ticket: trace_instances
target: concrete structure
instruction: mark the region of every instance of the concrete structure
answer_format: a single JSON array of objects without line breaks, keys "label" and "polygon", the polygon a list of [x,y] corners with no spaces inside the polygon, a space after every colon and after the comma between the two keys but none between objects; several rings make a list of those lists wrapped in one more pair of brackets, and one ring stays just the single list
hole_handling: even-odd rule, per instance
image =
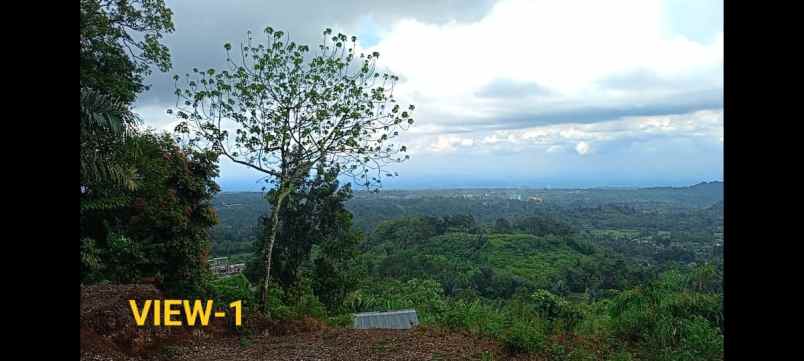
[{"label": "concrete structure", "polygon": [[228,257],[220,257],[214,258],[208,260],[209,267],[212,272],[217,276],[221,277],[233,275],[241,272],[245,270],[246,265],[245,263],[231,264],[230,265]]},{"label": "concrete structure", "polygon": [[387,312],[370,312],[355,314],[353,316],[353,327],[356,329],[369,329],[373,328],[384,329],[409,329],[418,325],[419,323],[416,311],[412,309],[407,310],[403,310]]}]

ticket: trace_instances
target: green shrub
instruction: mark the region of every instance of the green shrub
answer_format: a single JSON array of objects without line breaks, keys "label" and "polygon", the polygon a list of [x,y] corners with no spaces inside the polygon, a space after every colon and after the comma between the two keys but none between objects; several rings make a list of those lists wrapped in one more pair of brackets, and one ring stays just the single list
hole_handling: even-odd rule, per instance
[{"label": "green shrub", "polygon": [[493,304],[483,302],[478,299],[471,301],[462,300],[457,302],[451,302],[443,314],[453,314],[453,328],[461,328],[466,329],[473,333],[495,338],[499,338],[505,328],[506,318],[506,314],[497,306]]},{"label": "green shrub", "polygon": [[614,353],[608,356],[608,361],[631,361],[634,359],[631,353],[627,351],[623,350]]},{"label": "green shrub", "polygon": [[319,319],[325,319],[327,315],[326,307],[319,300],[311,291],[302,294],[298,297],[291,308],[295,318],[299,319],[308,316]]},{"label": "green shrub", "polygon": [[692,359],[701,360],[723,360],[724,340],[723,335],[705,319],[696,317],[681,324],[681,332],[680,348],[685,359],[692,360]]},{"label": "green shrub", "polygon": [[722,308],[719,295],[693,291],[693,286],[680,272],[672,271],[663,273],[658,280],[646,286],[625,292],[615,297],[611,305],[612,328],[615,335],[636,344],[641,358],[653,360],[722,360],[723,350],[723,336],[719,327],[722,321]]},{"label": "green shrub", "polygon": [[508,350],[512,352],[523,352],[532,353],[544,351],[545,341],[544,326],[538,320],[530,319],[514,318],[509,321],[506,329],[502,334],[502,339],[503,343]]},{"label": "green shrub", "polygon": [[422,324],[432,324],[437,323],[437,316],[447,309],[447,305],[443,290],[440,284],[434,280],[411,279],[407,281],[392,280],[371,285],[370,289],[351,293],[345,300],[346,308],[353,312],[386,311],[405,309],[415,309]]},{"label": "green shrub", "polygon": [[[108,279],[114,283],[133,283],[143,275],[142,270],[146,262],[141,244],[124,235],[112,233],[108,238],[106,248],[102,249],[100,253],[100,271],[104,279]],[[89,254],[88,248],[94,246],[94,244],[87,244],[87,259]]]},{"label": "green shrub", "polygon": [[657,332],[649,336],[646,346],[647,351],[656,355],[658,360],[667,361],[717,360],[723,359],[723,338],[719,331],[706,320],[697,316],[690,319],[662,319],[657,328]]},{"label": "green shrub", "polygon": [[595,353],[582,347],[577,347],[568,353],[566,359],[569,361],[594,361],[598,358]]},{"label": "green shrub", "polygon": [[327,323],[331,326],[335,327],[348,328],[352,327],[353,321],[352,314],[341,314],[337,315],[331,316],[327,318]]},{"label": "green shrub", "polygon": [[244,308],[251,307],[256,304],[256,296],[251,289],[252,285],[241,273],[233,276],[229,277],[215,279],[209,282],[210,290],[212,296],[216,304],[222,304],[228,306],[229,303],[239,300],[242,300]]},{"label": "green shrub", "polygon": [[530,297],[530,301],[534,306],[536,311],[543,319],[551,321],[555,324],[559,323],[565,325],[567,330],[572,330],[578,322],[582,319],[582,315],[579,309],[574,305],[565,299],[546,290],[541,289],[535,291]]},{"label": "green shrub", "polygon": [[264,310],[271,318],[281,320],[292,319],[294,315],[292,308],[285,303],[285,291],[275,284],[273,284],[268,288],[266,297],[267,303]]}]

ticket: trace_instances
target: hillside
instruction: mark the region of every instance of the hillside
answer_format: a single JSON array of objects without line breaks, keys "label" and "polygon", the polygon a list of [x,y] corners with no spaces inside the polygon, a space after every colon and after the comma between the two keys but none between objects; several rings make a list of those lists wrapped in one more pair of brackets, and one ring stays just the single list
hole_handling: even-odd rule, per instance
[{"label": "hillside", "polygon": [[[519,288],[534,289],[550,289],[563,294],[582,293],[588,291],[595,293],[606,292],[611,289],[623,289],[629,285],[637,283],[642,275],[639,268],[622,255],[594,245],[585,236],[560,228],[530,230],[536,234],[521,233],[520,229],[512,228],[507,231],[516,233],[467,233],[463,231],[438,231],[428,226],[427,220],[409,218],[382,223],[366,243],[363,258],[368,265],[367,273],[374,275],[378,279],[395,279],[403,281],[413,279],[434,279],[443,286],[446,295],[473,294],[488,298],[510,298]],[[561,231],[570,233],[553,234]]]}]

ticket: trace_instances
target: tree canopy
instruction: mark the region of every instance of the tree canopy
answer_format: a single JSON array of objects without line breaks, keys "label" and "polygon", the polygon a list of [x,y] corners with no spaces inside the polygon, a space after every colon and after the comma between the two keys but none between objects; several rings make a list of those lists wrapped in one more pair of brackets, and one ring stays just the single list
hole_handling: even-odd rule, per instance
[{"label": "tree canopy", "polygon": [[315,53],[311,53],[309,46],[297,44],[282,32],[267,26],[264,31],[264,43],[258,41],[249,33],[246,41],[240,44],[239,54],[233,56],[231,44],[224,44],[229,68],[222,70],[193,68],[193,75],[185,74],[184,83],[179,85],[180,76],[175,75],[177,102],[176,115],[180,121],[175,130],[186,135],[190,145],[207,147],[238,163],[263,172],[276,187],[271,199],[272,215],[264,249],[265,276],[260,300],[264,305],[270,276],[271,256],[285,200],[304,180],[314,168],[326,171],[333,169],[357,179],[367,187],[380,184],[382,176],[393,176],[383,172],[387,164],[407,159],[405,146],[392,142],[415,121],[412,117],[413,105],[402,108],[393,97],[394,86],[399,78],[395,75],[375,71],[379,52],[357,55],[357,37],[343,34],[332,35],[331,28],[323,32],[324,40]]},{"label": "tree canopy", "polygon": [[151,66],[155,66],[162,71],[167,71],[171,68],[170,53],[168,48],[160,42],[164,34],[173,32],[172,12],[165,4],[163,0],[81,0],[80,25],[80,48],[80,79],[81,87],[88,87],[101,91],[126,104],[133,102],[138,94],[147,88],[144,81],[151,71]]}]

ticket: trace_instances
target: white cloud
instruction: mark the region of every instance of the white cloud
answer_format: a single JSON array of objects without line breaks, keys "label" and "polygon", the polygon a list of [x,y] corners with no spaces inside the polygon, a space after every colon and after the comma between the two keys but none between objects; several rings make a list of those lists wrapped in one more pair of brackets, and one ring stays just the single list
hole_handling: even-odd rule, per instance
[{"label": "white cloud", "polygon": [[612,144],[626,144],[660,138],[696,139],[709,144],[722,144],[723,130],[723,110],[706,110],[691,113],[665,116],[627,117],[611,121],[586,124],[573,123],[548,125],[515,130],[483,131],[455,134],[443,134],[404,136],[403,143],[409,144],[412,151],[428,153],[448,152],[456,150],[460,146],[470,148],[474,151],[490,153],[499,152],[519,152],[530,148],[543,150],[547,153],[558,153],[562,150],[573,148],[580,154],[588,154],[592,148],[592,144],[596,145],[596,151],[602,151],[603,147]]},{"label": "white cloud", "polygon": [[576,152],[580,155],[584,155],[588,154],[590,150],[590,146],[587,142],[581,141],[582,142],[578,142],[575,148]]},{"label": "white cloud", "polygon": [[[583,106],[654,104],[674,95],[722,88],[723,34],[707,43],[699,43],[669,32],[664,5],[658,0],[566,1],[534,1],[506,0],[497,3],[487,15],[477,22],[433,24],[407,19],[396,22],[373,49],[381,52],[381,65],[405,77],[406,81],[398,87],[398,97],[417,104],[420,123],[448,124],[465,123],[466,119],[492,118],[504,113],[542,113],[557,109],[570,110]],[[555,96],[536,100],[519,96],[489,98],[476,95],[505,79],[514,79],[518,84],[533,83],[550,90]],[[606,87],[605,80],[614,77],[633,78],[630,74],[643,78],[648,76],[652,85],[632,88]]]},{"label": "white cloud", "polygon": [[563,146],[559,145],[551,145],[551,146],[547,148],[546,152],[549,153],[554,153],[562,151],[564,149]]},{"label": "white cloud", "polygon": [[430,150],[437,153],[444,152],[450,152],[454,151],[459,147],[471,147],[474,143],[473,139],[469,138],[462,138],[458,136],[454,135],[439,135],[436,141],[430,145]]}]

